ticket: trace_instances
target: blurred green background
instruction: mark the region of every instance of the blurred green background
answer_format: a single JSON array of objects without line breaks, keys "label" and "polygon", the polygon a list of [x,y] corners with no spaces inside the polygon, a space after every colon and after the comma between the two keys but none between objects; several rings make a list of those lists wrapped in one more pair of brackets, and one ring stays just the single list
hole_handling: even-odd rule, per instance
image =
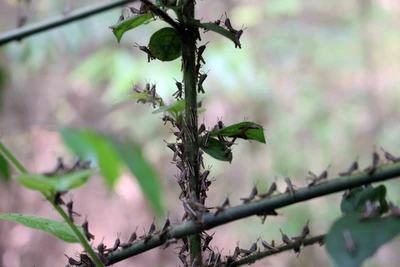
[{"label": "blurred green background", "polygon": [[[280,192],[285,190],[284,177],[289,175],[297,187],[306,186],[305,176],[309,170],[319,174],[330,164],[330,178],[344,170],[358,157],[362,168],[370,163],[373,147],[382,147],[400,156],[400,6],[397,0],[320,1],[280,0],[250,0],[223,1],[197,0],[198,7],[197,16],[204,21],[215,21],[226,11],[234,28],[247,27],[241,39],[242,49],[235,49],[232,42],[211,32],[204,34],[202,44],[210,41],[204,54],[207,63],[202,70],[209,73],[204,85],[203,106],[208,110],[198,119],[211,128],[221,116],[226,126],[247,119],[264,125],[267,145],[239,141],[233,150],[234,158],[232,164],[218,162],[205,155],[205,166],[211,166],[211,174],[216,179],[209,192],[208,206],[217,205],[228,195],[233,206],[240,203],[239,198],[247,196],[255,183],[261,191],[267,189],[276,176]],[[180,220],[183,210],[177,197],[179,189],[174,176],[178,170],[170,163],[172,155],[162,139],[170,142],[174,139],[169,126],[164,126],[159,115],[151,115],[151,107],[128,102],[113,107],[112,102],[121,95],[132,92],[133,84],[157,83],[157,91],[167,103],[173,103],[172,95],[176,90],[174,78],[181,80],[180,61],[166,63],[155,61],[147,63],[147,55],[132,46],[136,43],[146,46],[152,33],[166,25],[159,20],[126,33],[119,45],[108,27],[117,21],[122,9],[117,9],[0,47],[0,135],[2,140],[32,172],[42,172],[51,169],[59,156],[72,161],[72,156],[64,147],[58,133],[58,126],[90,127],[100,132],[133,139],[143,147],[143,151],[162,177],[164,205],[174,223]],[[155,216],[140,191],[137,182],[128,175],[122,175],[114,193],[109,194],[101,179],[94,178],[84,187],[71,192],[77,212],[88,215],[91,231],[96,235],[95,246],[104,238],[104,243],[111,247],[119,231],[123,242],[137,226],[141,235]],[[249,247],[259,237],[281,243],[279,228],[289,235],[298,235],[309,218],[312,236],[325,233],[340,214],[340,193],[279,210],[280,216],[268,218],[263,226],[256,216],[213,229],[217,232],[211,245],[232,253],[238,240],[241,247]],[[73,256],[80,249],[79,245],[65,244],[52,236],[0,220],[0,266],[62,266],[67,263],[63,253]],[[31,7],[18,6],[18,0],[2,0],[0,4],[0,33],[16,28],[19,12],[30,12],[28,24],[61,14],[68,5],[73,10],[99,2],[94,0],[68,1],[32,1]],[[58,214],[35,192],[30,192],[14,182],[8,185],[0,183],[0,212],[30,214],[59,219]],[[330,260],[323,247],[316,246],[305,249],[298,258],[292,251],[257,262],[254,266],[331,266]],[[178,266],[179,260],[171,248],[164,251],[156,249],[120,263],[116,266]],[[398,238],[378,251],[364,266],[391,266],[400,260]],[[399,180],[386,182],[389,199],[399,205]]]}]

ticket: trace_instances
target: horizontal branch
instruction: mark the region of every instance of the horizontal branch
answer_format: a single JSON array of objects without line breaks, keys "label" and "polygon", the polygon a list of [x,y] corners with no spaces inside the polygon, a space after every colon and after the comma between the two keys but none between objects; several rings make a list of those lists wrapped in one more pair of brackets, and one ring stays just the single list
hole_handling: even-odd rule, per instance
[{"label": "horizontal branch", "polygon": [[60,15],[54,18],[48,19],[44,21],[6,32],[0,35],[0,46],[12,41],[20,40],[31,35],[66,24],[106,11],[128,3],[137,1],[139,0],[119,0],[114,2],[113,2],[94,5],[74,11],[73,11],[66,15]]},{"label": "horizontal branch", "polygon": [[304,246],[304,247],[312,245],[318,243],[322,245],[326,236],[327,235],[320,235],[318,236],[306,239],[300,242],[301,241],[294,242],[288,245],[282,246],[283,247],[278,247],[276,248],[280,250],[278,251],[271,251],[271,250],[260,252],[248,257],[242,259],[237,261],[230,265],[232,267],[240,266],[253,263],[258,260],[260,260],[266,257],[297,248],[301,247],[299,246]]},{"label": "horizontal branch", "polygon": [[169,238],[174,238],[178,239],[196,233],[237,220],[254,215],[271,211],[314,198],[334,193],[340,192],[344,190],[364,185],[387,180],[400,176],[400,163],[384,165],[379,168],[370,176],[367,172],[357,173],[349,176],[345,176],[328,181],[314,186],[302,188],[295,191],[293,196],[288,193],[284,193],[268,199],[264,199],[230,208],[221,212],[216,216],[212,213],[208,213],[204,214],[202,222],[187,222],[172,228],[161,239],[159,235],[155,235],[146,242],[142,240],[136,243],[129,248],[110,253],[107,257],[109,264],[113,264],[161,245]]}]

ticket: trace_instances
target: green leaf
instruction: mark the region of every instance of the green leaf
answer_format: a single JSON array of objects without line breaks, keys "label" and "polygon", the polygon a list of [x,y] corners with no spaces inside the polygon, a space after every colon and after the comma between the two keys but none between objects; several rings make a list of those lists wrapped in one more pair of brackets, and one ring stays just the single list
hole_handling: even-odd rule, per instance
[{"label": "green leaf", "polygon": [[222,27],[213,23],[200,23],[199,21],[193,20],[191,20],[187,23],[190,25],[200,27],[204,29],[213,31],[229,39],[234,42],[235,46],[237,46],[240,48],[241,48],[241,44],[240,44],[239,40],[237,40],[234,34]]},{"label": "green leaf", "polygon": [[87,182],[89,178],[96,170],[89,169],[85,170],[68,173],[69,174],[58,175],[50,177],[39,174],[24,174],[16,175],[16,180],[23,186],[27,188],[45,193],[48,192],[58,192],[67,191],[81,186]]},{"label": "green leaf", "polygon": [[[400,220],[397,218],[377,218],[359,222],[357,214],[351,213],[346,215],[335,222],[329,232],[325,240],[326,249],[338,266],[355,267],[361,266],[362,262],[373,255],[377,251],[379,247],[393,239],[400,233]],[[354,247],[352,249],[352,243],[354,243]]]},{"label": "green leaf", "polygon": [[147,160],[143,155],[140,147],[133,143],[121,143],[115,140],[112,141],[117,152],[129,169],[135,176],[139,183],[146,198],[147,198],[157,214],[160,217],[164,215],[164,211],[162,203],[161,192],[161,180],[154,168]]},{"label": "green leaf", "polygon": [[162,61],[172,61],[176,59],[181,56],[181,49],[182,47],[180,38],[177,32],[174,28],[166,27],[159,30],[152,35],[150,39],[149,45],[149,49],[152,55],[158,59]]},{"label": "green leaf", "polygon": [[151,20],[153,17],[151,13],[149,13],[147,14],[136,15],[132,17],[122,21],[110,27],[113,31],[113,32],[116,37],[119,43],[122,37],[125,32],[133,29]]},{"label": "green leaf", "polygon": [[380,215],[388,211],[388,205],[386,199],[386,188],[383,184],[375,188],[371,186],[366,188],[361,188],[361,187],[353,189],[352,190],[350,195],[342,198],[341,205],[341,211],[344,213],[349,213],[354,212],[359,213],[363,212],[365,208],[365,204],[368,200],[372,202],[379,201],[380,205],[379,204],[379,209]]},{"label": "green leaf", "polygon": [[130,94],[124,95],[120,97],[113,101],[112,105],[115,105],[129,100],[138,99],[144,99],[148,101],[152,101],[150,100],[152,99],[150,94],[140,93],[133,93],[135,94]]},{"label": "green leaf", "polygon": [[0,180],[2,180],[8,183],[10,181],[11,175],[11,169],[7,161],[0,152]]},{"label": "green leaf", "polygon": [[230,163],[231,163],[232,159],[232,153],[229,149],[229,153],[226,152],[228,148],[218,140],[214,138],[209,138],[207,146],[204,146],[204,141],[205,137],[204,136],[199,138],[200,146],[203,151],[212,157],[218,160],[222,161],[226,161]]},{"label": "green leaf", "polygon": [[[264,130],[261,125],[251,122],[242,122],[237,124],[236,124],[225,127],[217,131],[213,131],[210,136],[217,136],[219,135],[229,137],[235,137],[244,139],[255,140],[265,144]],[[258,127],[258,129],[252,129],[256,127]]]},{"label": "green leaf", "polygon": [[113,189],[114,185],[118,178],[120,173],[120,159],[109,140],[105,137],[93,131],[85,130],[74,130],[67,128],[61,130],[64,141],[69,148],[83,159],[90,159],[98,164],[102,176],[109,189]]},{"label": "green leaf", "polygon": [[165,106],[154,111],[151,113],[155,114],[163,112],[168,112],[177,114],[179,112],[185,109],[185,104],[184,99],[182,99],[168,106]]},{"label": "green leaf", "polygon": [[[0,219],[3,219],[15,222],[26,226],[30,228],[39,230],[47,232],[53,235],[66,242],[73,243],[80,243],[74,232],[72,231],[67,223],[40,217],[32,216],[17,214],[0,214]],[[79,230],[83,233],[83,227],[77,226]]]}]

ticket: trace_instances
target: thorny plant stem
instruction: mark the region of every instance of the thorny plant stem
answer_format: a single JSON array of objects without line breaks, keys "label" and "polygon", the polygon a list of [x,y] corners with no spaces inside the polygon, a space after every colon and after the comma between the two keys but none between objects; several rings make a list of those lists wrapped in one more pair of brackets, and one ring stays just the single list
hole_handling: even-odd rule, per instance
[{"label": "thorny plant stem", "polygon": [[[55,205],[42,191],[42,194],[49,202],[58,212],[63,218],[67,223],[75,234],[84,248],[91,258],[96,265],[96,266],[103,267],[104,265],[101,261],[97,256],[83,235],[78,229],[75,224],[72,223],[69,217],[62,208],[58,205]],[[28,174],[29,173],[25,167],[20,163],[4,145],[1,141],[0,144],[0,150],[8,159],[20,172],[24,174]]]},{"label": "thorny plant stem", "polygon": [[326,236],[327,235],[321,235],[314,237],[306,239],[305,239],[300,243],[299,241],[291,243],[291,244],[280,247],[278,247],[279,251],[265,251],[257,253],[253,255],[237,261],[230,265],[231,267],[235,267],[253,263],[256,261],[272,255],[286,251],[291,250],[300,246],[301,245],[305,247],[308,246],[313,245],[316,243],[318,243],[322,245]]},{"label": "thorny plant stem", "polygon": [[396,163],[380,167],[371,176],[366,172],[359,173],[334,179],[311,187],[306,187],[296,190],[293,196],[288,193],[284,193],[271,198],[262,200],[233,207],[222,212],[216,216],[212,213],[205,214],[203,218],[204,223],[200,224],[190,221],[172,228],[168,232],[162,240],[157,234],[147,242],[141,241],[126,249],[112,253],[107,258],[111,264],[121,261],[125,259],[144,252],[161,245],[169,238],[180,238],[207,230],[236,220],[255,215],[261,212],[266,212],[289,206],[293,204],[334,193],[364,185],[383,181],[396,178],[400,175],[400,163]]},{"label": "thorny plant stem", "polygon": [[[197,89],[196,56],[196,52],[197,48],[196,43],[196,36],[195,32],[196,28],[192,26],[185,25],[185,33],[181,35],[182,37],[182,48],[183,76],[185,95],[185,123],[187,127],[185,134],[186,150],[186,156],[190,170],[189,173],[189,177],[190,191],[194,192],[198,202],[200,195],[199,163],[197,157],[199,151],[197,122]],[[201,238],[199,233],[195,233],[190,236],[190,254],[191,262],[197,261],[198,266],[202,266],[202,259]],[[190,17],[194,18],[195,14],[195,5],[193,0],[186,0],[184,5],[188,6],[186,15]],[[193,140],[189,136],[194,136]]]},{"label": "thorny plant stem", "polygon": [[97,14],[126,4],[131,2],[135,2],[139,0],[119,0],[110,2],[98,4],[87,7],[74,11],[73,11],[66,15],[60,15],[54,18],[49,19],[30,25],[20,28],[16,29],[0,34],[0,46],[12,41],[19,40],[32,35],[57,27],[67,24],[74,21],[83,19]]}]

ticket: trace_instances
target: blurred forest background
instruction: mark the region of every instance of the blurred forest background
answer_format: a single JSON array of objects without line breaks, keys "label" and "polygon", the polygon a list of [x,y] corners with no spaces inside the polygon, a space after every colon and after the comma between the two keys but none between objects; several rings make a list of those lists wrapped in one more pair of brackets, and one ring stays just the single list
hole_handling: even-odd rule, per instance
[{"label": "blurred forest background", "polygon": [[[210,41],[205,52],[206,64],[202,71],[210,71],[204,85],[203,107],[208,110],[198,118],[211,128],[221,116],[225,125],[239,122],[246,118],[265,126],[267,145],[240,141],[234,147],[232,164],[218,162],[205,155],[205,166],[212,166],[211,174],[216,179],[209,192],[208,205],[217,205],[228,195],[233,205],[240,204],[239,198],[247,196],[255,183],[260,190],[266,190],[276,176],[280,192],[285,190],[284,177],[289,175],[297,187],[306,186],[305,176],[309,170],[319,173],[331,164],[329,172],[331,178],[345,169],[358,157],[362,168],[370,163],[373,147],[382,147],[400,156],[400,5],[398,0],[319,1],[283,0],[247,0],[223,1],[197,0],[197,16],[204,21],[215,21],[226,11],[235,28],[247,27],[241,39],[243,49],[235,49],[232,42],[211,32],[204,34],[201,44]],[[51,169],[59,156],[70,162],[74,158],[63,145],[58,132],[58,126],[88,127],[102,132],[132,139],[139,144],[162,178],[164,205],[174,223],[182,217],[182,206],[177,197],[180,191],[174,176],[178,170],[170,163],[172,155],[162,139],[170,142],[174,139],[169,126],[164,126],[160,115],[151,115],[152,107],[129,102],[113,106],[112,102],[121,95],[131,92],[134,84],[142,86],[147,82],[157,83],[157,92],[170,104],[176,90],[174,78],[181,81],[180,60],[167,63],[156,61],[147,64],[147,56],[132,45],[146,45],[152,33],[166,25],[158,21],[126,33],[119,45],[108,27],[116,23],[122,10],[118,8],[101,14],[0,47],[0,137],[31,172],[42,172]],[[134,178],[124,174],[118,182],[114,192],[109,192],[100,177],[95,177],[85,186],[69,193],[68,197],[73,197],[75,211],[88,216],[91,230],[96,236],[94,246],[101,241],[111,247],[119,232],[123,242],[137,226],[141,235],[155,217]],[[227,254],[240,242],[240,247],[249,247],[259,237],[281,243],[280,228],[290,236],[298,235],[309,218],[312,236],[325,233],[340,213],[340,193],[279,210],[280,216],[267,218],[264,225],[257,216],[216,228],[212,246],[217,246]],[[63,253],[72,256],[81,250],[80,245],[64,243],[51,235],[0,220],[0,266],[63,266],[67,263]],[[61,219],[37,192],[29,191],[12,181],[9,185],[0,182],[0,212],[29,214]],[[323,247],[313,246],[303,250],[297,259],[292,251],[257,262],[254,266],[331,266],[330,259]],[[62,14],[68,4],[73,10],[99,2],[91,0],[69,1],[31,1],[29,24]],[[177,266],[180,262],[172,247],[165,250],[154,249],[115,266]],[[400,238],[382,247],[364,266],[390,266],[399,261]],[[0,5],[0,33],[16,28],[19,12],[24,12],[15,0],[1,0]],[[389,199],[399,205],[400,180],[386,182]]]}]

